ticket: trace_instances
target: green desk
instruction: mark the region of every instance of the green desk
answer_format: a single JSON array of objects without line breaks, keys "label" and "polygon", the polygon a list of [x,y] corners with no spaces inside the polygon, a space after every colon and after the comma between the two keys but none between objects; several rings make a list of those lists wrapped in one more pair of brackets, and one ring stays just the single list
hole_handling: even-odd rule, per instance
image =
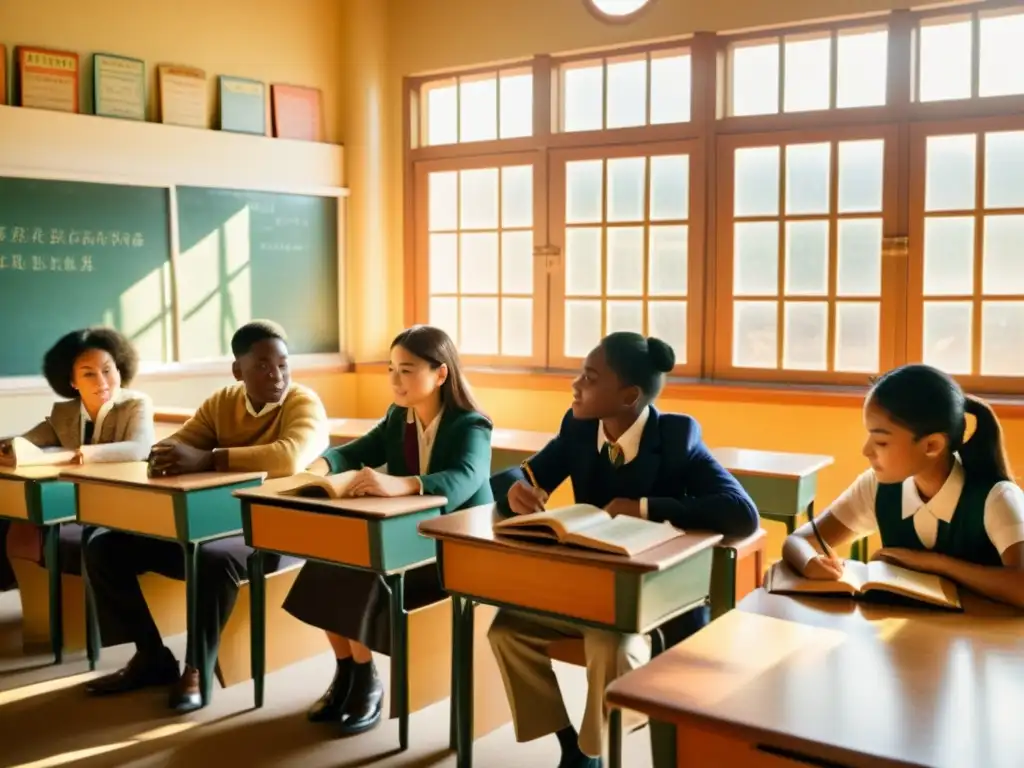
[{"label": "green desk", "polygon": [[31,523],[43,527],[49,588],[49,626],[52,651],[57,664],[62,663],[63,647],[61,568],[59,546],[60,524],[75,521],[74,486],[58,479],[62,466],[51,465],[16,468],[0,467],[0,516],[11,520]]},{"label": "green desk", "polygon": [[408,618],[404,604],[404,575],[407,570],[433,562],[434,543],[418,534],[417,527],[421,522],[440,517],[447,498],[436,496],[334,499],[278,495],[277,490],[288,485],[286,481],[271,481],[261,488],[239,491],[235,494],[241,501],[245,542],[256,550],[250,557],[252,671],[256,707],[263,706],[265,667],[265,585],[264,554],[270,552],[376,573],[384,578],[391,590],[391,680],[394,709],[398,712],[400,745],[403,750],[408,747]]},{"label": "green desk", "polygon": [[631,558],[578,549],[497,539],[492,527],[498,513],[491,503],[423,522],[418,529],[425,536],[435,539],[443,584],[453,601],[453,716],[451,740],[458,753],[458,766],[468,768],[472,765],[473,618],[475,602],[529,612],[624,633],[649,633],[670,619],[708,601],[711,589],[713,548],[724,537],[710,533],[690,533]]},{"label": "green desk", "polygon": [[[109,528],[129,533],[177,542],[181,545],[184,558],[188,633],[194,633],[197,628],[196,598],[198,554],[203,542],[240,534],[242,529],[240,504],[233,496],[234,491],[261,485],[266,473],[207,472],[168,478],[148,478],[146,462],[88,465],[62,471],[61,478],[74,483],[78,521],[83,525]],[[203,704],[209,703],[212,683],[212,660],[190,657],[186,662],[200,671]],[[94,666],[99,654],[100,645],[96,623],[91,619],[86,630],[90,667]],[[194,642],[193,655],[202,654],[202,643]],[[91,601],[87,578],[87,599]]]}]

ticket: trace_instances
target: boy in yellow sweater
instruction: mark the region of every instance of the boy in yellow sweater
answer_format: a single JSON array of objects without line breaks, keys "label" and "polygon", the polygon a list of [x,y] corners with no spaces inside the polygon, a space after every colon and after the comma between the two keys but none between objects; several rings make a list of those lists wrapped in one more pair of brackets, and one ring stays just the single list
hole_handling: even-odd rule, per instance
[{"label": "boy in yellow sweater", "polygon": [[[149,460],[151,475],[166,476],[207,471],[264,471],[271,477],[284,477],[303,470],[329,446],[326,412],[315,392],[290,382],[287,342],[283,331],[274,323],[255,321],[242,326],[232,337],[233,374],[238,383],[215,392],[177,433],[154,446]],[[86,690],[95,695],[116,694],[151,686],[172,685],[169,706],[179,712],[189,712],[202,707],[199,671],[187,664],[179,676],[177,660],[164,644],[138,585],[138,575],[150,571],[184,580],[184,562],[179,544],[99,528],[89,537],[84,549],[84,561],[105,646],[134,641],[137,651],[125,668],[91,683]],[[245,545],[242,535],[204,543],[199,549],[197,609],[202,636],[188,638],[189,648],[199,641],[206,652],[201,656],[212,669],[217,657],[221,631],[235,603],[239,583],[248,578],[247,559],[253,550]],[[268,554],[266,561],[268,571],[280,569],[286,559]]]}]

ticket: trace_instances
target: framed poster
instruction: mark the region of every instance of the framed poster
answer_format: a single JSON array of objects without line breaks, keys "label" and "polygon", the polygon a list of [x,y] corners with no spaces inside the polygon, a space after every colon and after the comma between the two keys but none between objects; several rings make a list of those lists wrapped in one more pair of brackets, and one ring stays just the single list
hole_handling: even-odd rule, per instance
[{"label": "framed poster", "polygon": [[16,51],[17,65],[18,104],[25,107],[77,113],[79,109],[79,85],[80,63],[77,53],[30,47],[18,47]]},{"label": "framed poster", "polygon": [[322,95],[320,90],[308,87],[280,84],[271,84],[273,127],[273,136],[278,137],[319,142],[323,139]]},{"label": "framed poster", "polygon": [[249,79],[221,75],[219,79],[220,113],[220,129],[224,131],[239,132],[266,135],[266,113],[265,86],[263,82]]},{"label": "framed poster", "polygon": [[208,128],[207,107],[207,79],[204,71],[197,68],[173,65],[159,65],[158,70],[158,83],[161,123],[191,127]]},{"label": "framed poster", "polygon": [[101,116],[145,120],[146,101],[145,84],[145,63],[141,60],[109,54],[98,53],[93,55],[94,114]]}]

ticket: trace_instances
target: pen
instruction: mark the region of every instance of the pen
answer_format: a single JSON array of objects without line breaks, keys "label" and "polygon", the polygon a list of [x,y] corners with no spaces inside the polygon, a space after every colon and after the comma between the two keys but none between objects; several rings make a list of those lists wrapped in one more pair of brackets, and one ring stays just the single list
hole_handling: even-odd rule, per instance
[{"label": "pen", "polygon": [[808,517],[814,534],[824,554],[832,560],[837,560],[831,548],[824,540],[820,533],[815,520],[812,509],[808,509]]}]

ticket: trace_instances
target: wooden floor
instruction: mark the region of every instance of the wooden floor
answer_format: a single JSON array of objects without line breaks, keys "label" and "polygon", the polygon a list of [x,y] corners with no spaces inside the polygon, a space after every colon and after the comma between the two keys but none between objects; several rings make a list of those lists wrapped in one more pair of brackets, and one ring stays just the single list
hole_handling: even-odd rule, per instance
[{"label": "wooden floor", "polygon": [[[444,701],[411,717],[409,751],[397,753],[397,720],[389,720],[370,732],[351,739],[332,739],[330,728],[307,723],[304,711],[325,689],[334,667],[329,653],[267,677],[266,707],[253,711],[251,683],[215,691],[213,705],[189,716],[173,716],[165,707],[165,692],[156,690],[102,700],[87,697],[82,687],[89,678],[117,668],[131,655],[129,646],[104,651],[100,670],[90,674],[83,655],[77,655],[55,667],[49,655],[26,656],[21,653],[20,602],[17,592],[0,593],[0,767],[34,768],[122,766],[132,768],[189,768],[193,766],[299,766],[309,768],[455,767],[455,754],[448,751],[449,704]],[[480,768],[555,768],[560,753],[554,737],[517,745],[509,725],[476,742],[474,765]],[[570,712],[578,724],[584,701],[585,681],[583,669],[555,664]],[[649,730],[645,728],[626,738],[623,763],[630,768],[650,767]],[[184,635],[169,642],[180,659],[184,649]],[[386,679],[387,658],[380,658],[377,666]]]}]

